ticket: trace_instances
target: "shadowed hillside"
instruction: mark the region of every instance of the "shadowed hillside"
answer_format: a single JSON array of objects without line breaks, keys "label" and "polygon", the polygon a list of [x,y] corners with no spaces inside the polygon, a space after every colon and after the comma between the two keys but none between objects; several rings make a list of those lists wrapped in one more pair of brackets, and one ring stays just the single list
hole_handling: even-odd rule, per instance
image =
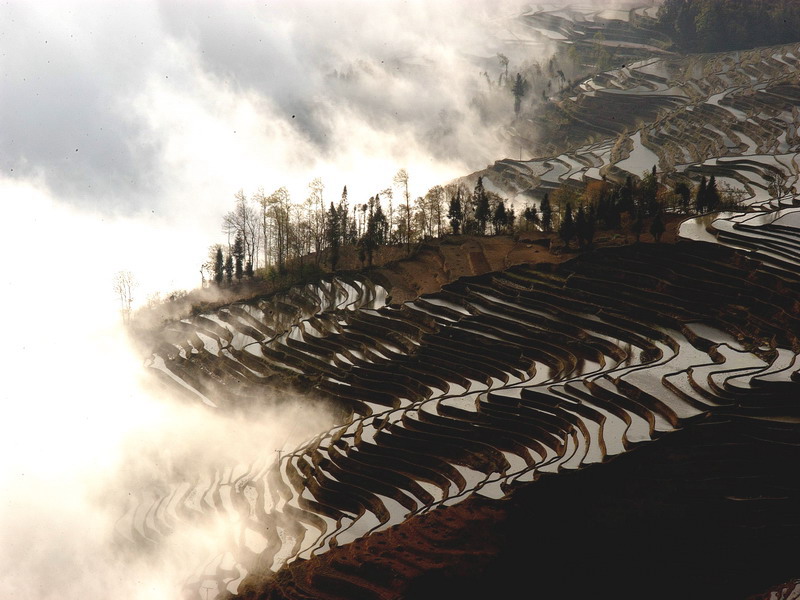
[{"label": "shadowed hillside", "polygon": [[[640,504],[644,512],[636,526],[684,533],[663,543],[653,561],[661,562],[683,535],[707,540],[740,508],[747,508],[737,527],[757,527],[778,551],[797,513],[796,481],[770,467],[798,442],[796,354],[800,350],[796,304],[799,281],[786,273],[775,274],[750,257],[714,244],[642,245],[596,250],[558,265],[521,266],[457,280],[433,294],[386,306],[386,288],[368,279],[336,279],[317,287],[318,305],[298,314],[296,297],[287,323],[280,316],[288,303],[241,305],[185,323],[171,354],[160,350],[153,365],[205,402],[212,399],[221,408],[259,395],[256,386],[288,377],[306,379],[317,395],[342,408],[348,423],[322,434],[270,466],[241,468],[236,479],[211,482],[227,490],[228,503],[211,502],[206,509],[247,514],[230,573],[210,564],[197,586],[210,578],[220,591],[235,582],[256,597],[416,597],[437,585],[449,585],[469,565],[505,572],[505,551],[519,551],[542,525],[532,515],[568,514],[577,494],[598,511],[595,525],[611,537],[618,503]],[[670,578],[676,588],[730,580],[727,568],[740,574],[741,589],[753,592],[792,573],[764,558],[774,569],[765,571],[753,562],[749,571],[716,556],[704,570]],[[550,558],[579,543],[576,533],[593,522],[583,504],[571,510],[582,517],[574,522],[546,519],[564,546]],[[183,502],[173,497],[174,514],[158,512],[137,527],[137,509],[130,530],[157,541]],[[674,435],[703,447],[717,444],[706,456],[684,448],[684,458],[661,446]],[[687,460],[703,492],[690,483],[658,495]],[[530,589],[556,590],[555,565]],[[597,506],[605,464],[611,465],[608,498]],[[592,555],[572,558],[593,582]],[[482,530],[507,522],[486,546]],[[630,475],[639,469],[656,478],[652,485]],[[753,464],[720,457],[753,454]],[[770,516],[759,510],[759,498],[769,498]],[[630,581],[652,585],[642,569]],[[600,562],[610,587],[615,570]],[[737,540],[749,549],[754,539],[743,534]],[[533,482],[548,482],[540,497]],[[634,490],[613,481],[635,481]],[[287,333],[267,338],[280,325]],[[696,515],[717,514],[715,523]]]}]

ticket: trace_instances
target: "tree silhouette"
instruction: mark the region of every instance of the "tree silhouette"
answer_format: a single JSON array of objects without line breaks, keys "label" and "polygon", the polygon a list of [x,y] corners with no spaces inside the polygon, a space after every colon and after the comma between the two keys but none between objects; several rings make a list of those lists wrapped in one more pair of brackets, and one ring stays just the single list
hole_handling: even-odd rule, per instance
[{"label": "tree silhouette", "polygon": [[691,196],[691,191],[688,186],[685,182],[681,182],[675,185],[674,191],[680,200],[679,200],[682,212],[686,213],[689,211],[689,207]]},{"label": "tree silhouette", "polygon": [[478,225],[478,232],[480,235],[484,235],[487,222],[490,216],[490,209],[488,197],[483,185],[482,177],[479,177],[476,184],[473,194],[473,203],[475,214],[475,218]]},{"label": "tree silhouette", "polygon": [[326,241],[328,245],[329,255],[330,270],[335,271],[339,260],[341,239],[340,228],[340,214],[331,201],[326,224]]},{"label": "tree silhouette", "polygon": [[524,210],[522,215],[525,220],[527,225],[526,229],[539,225],[541,221],[537,210],[535,206],[527,206]]},{"label": "tree silhouette", "polygon": [[703,176],[699,185],[698,189],[696,193],[696,203],[697,213],[704,213],[707,206],[707,181],[705,176]]},{"label": "tree silhouette", "polygon": [[541,222],[542,228],[544,232],[549,233],[552,231],[552,208],[549,200],[549,196],[546,192],[540,206],[541,216]]},{"label": "tree silhouette", "polygon": [[503,200],[499,201],[492,217],[492,223],[494,228],[494,232],[496,235],[502,232],[504,228],[508,225],[508,215]]},{"label": "tree silhouette", "polygon": [[567,203],[565,211],[564,217],[559,228],[559,235],[567,248],[569,246],[570,242],[575,236],[576,232],[571,203]]},{"label": "tree silhouette", "polygon": [[220,285],[222,282],[224,274],[224,261],[222,249],[219,245],[216,250],[214,266],[214,279],[217,285]]},{"label": "tree silhouette", "polygon": [[235,274],[237,281],[241,281],[243,274],[243,263],[245,252],[241,235],[237,235],[234,244],[233,251],[232,251],[235,262]]},{"label": "tree silhouette", "polygon": [[452,194],[448,211],[448,216],[454,234],[459,235],[464,216],[462,206],[461,190],[459,186],[453,196]]},{"label": "tree silhouette", "polygon": [[114,292],[118,295],[120,302],[120,309],[122,317],[124,323],[129,323],[131,316],[133,296],[132,297],[133,289],[136,284],[133,274],[129,271],[119,271],[114,275],[113,286]]},{"label": "tree silhouette", "polygon": [[521,74],[517,73],[515,81],[512,87],[512,93],[514,97],[514,110],[516,115],[520,114],[521,106],[521,101],[527,90],[528,85],[526,80],[522,78]]},{"label": "tree silhouette", "polygon": [[233,260],[232,255],[228,254],[225,261],[225,274],[227,283],[230,284],[233,278],[233,271],[234,269],[233,264]]},{"label": "tree silhouette", "polygon": [[713,174],[709,180],[706,192],[706,207],[709,211],[713,211],[717,209],[721,200],[715,177]]},{"label": "tree silhouette", "polygon": [[410,251],[411,234],[412,230],[411,225],[411,217],[410,196],[408,182],[409,184],[409,176],[406,169],[400,169],[394,177],[394,183],[402,187],[405,202],[406,214],[406,237],[407,251]]}]

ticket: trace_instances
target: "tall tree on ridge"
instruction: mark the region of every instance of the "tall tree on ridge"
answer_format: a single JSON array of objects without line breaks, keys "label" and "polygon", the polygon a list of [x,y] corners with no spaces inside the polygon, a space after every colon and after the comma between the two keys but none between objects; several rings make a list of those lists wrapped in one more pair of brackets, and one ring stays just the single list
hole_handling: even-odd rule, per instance
[{"label": "tall tree on ridge", "polygon": [[334,206],[333,202],[331,202],[326,223],[326,241],[328,245],[330,267],[331,271],[335,271],[339,260],[340,254],[341,237],[340,230],[340,213]]},{"label": "tall tree on ridge", "polygon": [[411,217],[410,196],[408,184],[409,180],[409,176],[407,170],[403,168],[398,171],[394,177],[394,183],[401,187],[405,201],[406,211],[406,239],[407,251],[410,252],[410,245],[412,228],[411,227]]},{"label": "tall tree on ridge", "polygon": [[214,265],[214,279],[218,287],[222,282],[224,274],[223,270],[224,268],[224,260],[223,256],[222,247],[218,245],[216,249]]},{"label": "tall tree on ridge", "polygon": [[227,284],[231,284],[233,277],[233,273],[234,269],[233,264],[233,259],[231,255],[227,254],[225,262],[225,273]]},{"label": "tall tree on ridge", "polygon": [[532,227],[538,226],[541,222],[538,212],[535,206],[529,205],[524,210],[522,215],[526,222],[526,230],[528,230]]},{"label": "tall tree on ridge", "polygon": [[462,206],[461,187],[457,185],[455,193],[452,194],[450,201],[448,212],[448,217],[450,220],[451,227],[455,235],[459,235],[464,218]]},{"label": "tall tree on ridge", "polygon": [[306,201],[306,218],[308,222],[309,232],[314,243],[315,259],[315,265],[320,265],[322,251],[325,237],[326,219],[327,214],[324,205],[323,193],[324,191],[324,185],[321,178],[315,178],[307,185],[310,191],[310,195]]},{"label": "tall tree on ridge", "polygon": [[113,282],[113,288],[120,301],[121,312],[123,323],[129,323],[131,318],[133,297],[133,289],[136,285],[135,279],[133,275],[130,271],[120,271],[115,274]]},{"label": "tall tree on ridge", "polygon": [[542,230],[546,233],[550,233],[552,230],[552,207],[549,200],[549,194],[545,193],[540,206]]},{"label": "tall tree on ridge", "polygon": [[492,222],[495,235],[501,233],[508,224],[508,213],[506,210],[504,202],[500,199],[492,217]]},{"label": "tall tree on ridge", "polygon": [[488,197],[483,185],[482,177],[479,177],[476,184],[473,194],[473,204],[475,212],[475,218],[478,224],[478,231],[479,235],[484,235],[487,222],[490,216],[490,209]]},{"label": "tall tree on ridge", "polygon": [[348,243],[350,235],[348,224],[349,213],[347,185],[344,185],[341,198],[337,208],[338,230],[340,240],[340,244],[345,245]]},{"label": "tall tree on ridge", "polygon": [[705,212],[707,204],[707,181],[705,175],[703,175],[696,194],[696,204],[697,212],[701,214]]},{"label": "tall tree on ridge", "polygon": [[709,211],[713,211],[717,209],[721,200],[718,188],[717,187],[715,176],[712,174],[709,180],[706,192],[706,206]]},{"label": "tall tree on ridge", "polygon": [[512,88],[512,93],[514,97],[514,107],[515,115],[519,115],[521,108],[521,101],[527,90],[527,82],[522,77],[520,73],[517,73],[515,81]]},{"label": "tall tree on ridge", "polygon": [[243,274],[243,263],[245,255],[244,244],[241,235],[237,234],[232,251],[235,262],[235,276],[237,281],[241,281]]},{"label": "tall tree on ridge", "polygon": [[675,194],[679,197],[679,200],[682,212],[688,213],[691,196],[691,191],[685,182],[679,182],[674,189]]}]

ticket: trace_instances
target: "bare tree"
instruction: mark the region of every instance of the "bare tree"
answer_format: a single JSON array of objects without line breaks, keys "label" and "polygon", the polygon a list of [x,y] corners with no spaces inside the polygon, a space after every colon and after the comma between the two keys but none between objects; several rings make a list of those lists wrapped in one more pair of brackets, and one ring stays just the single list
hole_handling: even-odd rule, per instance
[{"label": "bare tree", "polygon": [[501,67],[505,70],[498,76],[498,86],[502,86],[504,79],[507,83],[508,77],[508,71],[509,61],[508,57],[501,53],[498,53],[497,56],[500,62]]},{"label": "bare tree", "polygon": [[435,235],[441,237],[445,208],[445,191],[442,186],[438,185],[430,189],[426,194],[424,204],[425,205],[427,234],[431,236]]},{"label": "bare tree", "polygon": [[767,188],[774,198],[782,198],[786,192],[787,184],[787,179],[783,172],[779,170],[772,171],[772,180]]},{"label": "bare tree", "polygon": [[270,265],[270,260],[271,244],[269,222],[270,224],[269,213],[270,204],[269,200],[264,191],[263,188],[259,188],[252,198],[258,207],[258,236],[260,239],[260,245],[263,250],[263,265],[266,270]]},{"label": "bare tree", "polygon": [[256,214],[248,201],[242,189],[235,194],[235,209],[225,215],[223,223],[223,232],[227,234],[229,250],[232,240],[239,236],[242,240],[244,253],[244,260],[256,265],[256,256],[258,248],[259,226]]},{"label": "bare tree", "polygon": [[308,224],[309,233],[314,244],[315,254],[315,264],[319,265],[325,241],[326,222],[327,214],[325,209],[323,196],[324,186],[321,178],[316,178],[308,184],[310,194],[304,205],[306,209],[306,220]]},{"label": "bare tree", "polygon": [[430,214],[427,198],[419,197],[414,201],[414,211],[412,217],[415,226],[415,230],[418,231],[420,239],[430,236],[431,234],[429,226],[430,222]]},{"label": "bare tree", "polygon": [[133,290],[136,285],[135,279],[132,273],[128,271],[119,271],[114,275],[113,284],[113,291],[118,295],[120,302],[120,310],[122,317],[123,323],[130,323],[133,295]]},{"label": "bare tree", "polygon": [[266,200],[268,206],[266,216],[273,221],[274,232],[274,248],[275,262],[279,271],[284,271],[289,250],[289,242],[291,222],[291,201],[289,193],[285,187],[281,187],[270,195]]},{"label": "bare tree", "polygon": [[376,197],[382,196],[388,200],[388,211],[384,211],[388,218],[387,226],[388,228],[388,233],[386,243],[389,244],[395,239],[395,232],[397,228],[393,203],[393,189],[390,187],[379,192]]},{"label": "bare tree", "polygon": [[405,234],[407,247],[407,251],[410,251],[411,230],[411,217],[410,196],[408,186],[409,176],[407,171],[403,168],[398,171],[394,177],[394,183],[402,189],[405,201]]}]

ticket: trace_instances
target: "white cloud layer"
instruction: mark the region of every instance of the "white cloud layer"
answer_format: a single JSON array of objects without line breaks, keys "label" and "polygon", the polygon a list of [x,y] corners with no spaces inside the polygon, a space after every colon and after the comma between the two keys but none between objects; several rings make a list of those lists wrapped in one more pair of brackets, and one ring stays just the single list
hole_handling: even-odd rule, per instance
[{"label": "white cloud layer", "polygon": [[175,598],[186,576],[224,548],[224,537],[230,534],[230,523],[218,522],[207,527],[181,526],[164,543],[146,553],[117,543],[114,527],[132,499],[150,489],[163,489],[183,481],[194,483],[215,468],[273,459],[275,448],[288,449],[329,424],[328,417],[315,408],[293,404],[247,417],[221,416],[204,407],[183,404],[151,391],[142,369],[142,359],[121,328],[110,282],[116,263],[137,259],[140,267],[160,274],[157,252],[135,257],[136,240],[166,241],[173,232],[145,219],[106,218],[82,213],[54,201],[34,185],[0,183],[0,198],[13,194],[19,205],[14,212],[26,227],[8,227],[2,237],[2,254],[10,258],[3,276],[4,342],[2,356],[4,379],[0,392],[4,428],[0,441],[0,562],[5,566],[0,576],[0,598],[27,599],[91,600],[110,597],[155,600]]},{"label": "white cloud layer", "polygon": [[301,193],[306,182],[321,174],[336,194],[344,184],[366,196],[388,185],[395,170],[405,166],[418,181],[417,192],[469,169],[479,168],[502,154],[504,144],[493,131],[510,116],[511,100],[488,95],[480,75],[505,47],[492,33],[503,16],[514,13],[516,5],[482,1],[398,2],[303,2],[80,2],[6,3],[0,10],[2,58],[0,114],[5,130],[0,142],[0,174],[15,181],[36,177],[60,200],[114,214],[165,213],[209,224],[199,213],[220,213],[236,189],[275,188],[285,184]]}]

